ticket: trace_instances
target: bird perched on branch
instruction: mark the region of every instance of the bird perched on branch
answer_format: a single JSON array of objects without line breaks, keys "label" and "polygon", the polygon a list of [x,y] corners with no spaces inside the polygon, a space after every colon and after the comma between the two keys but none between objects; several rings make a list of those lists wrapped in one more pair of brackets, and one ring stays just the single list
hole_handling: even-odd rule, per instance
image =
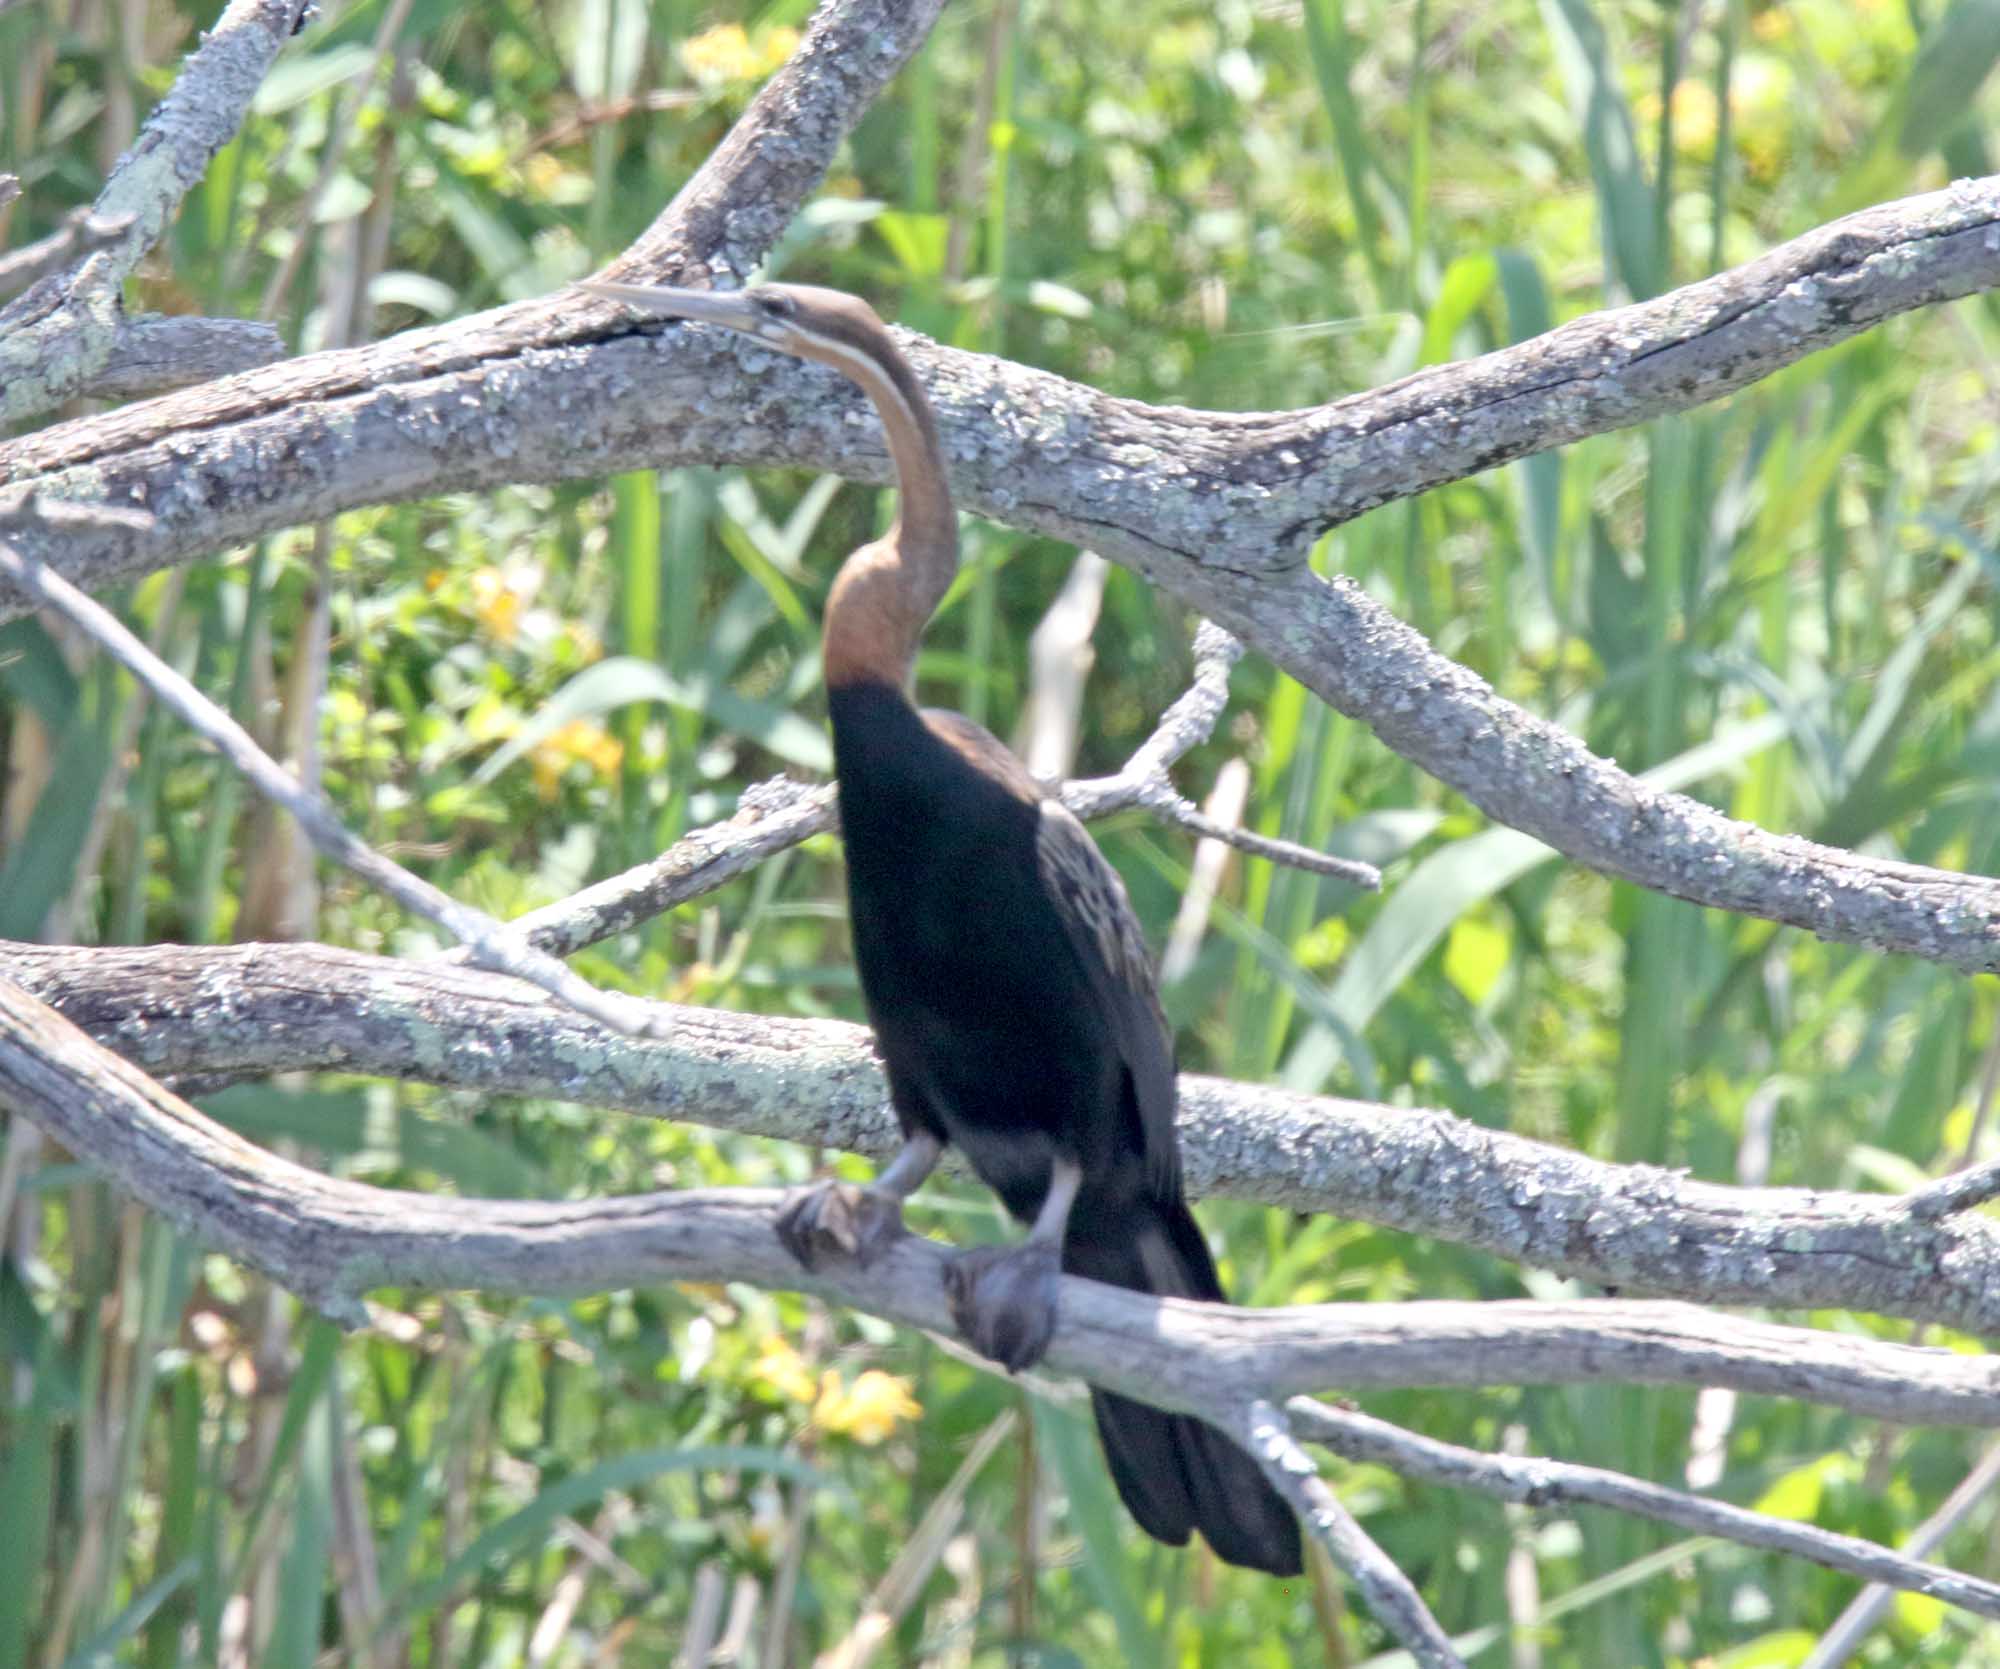
[{"label": "bird perched on branch", "polygon": [[[959,714],[917,708],[906,693],[919,640],[958,568],[957,527],[934,416],[909,366],[870,307],[837,291],[783,284],[723,293],[592,281],[584,289],[658,315],[722,326],[844,373],[871,399],[895,461],[899,517],[884,537],[853,552],[837,574],[824,615],[824,655],[858,970],[905,1146],[866,1188],[827,1180],[792,1197],[777,1230],[803,1266],[843,1257],[866,1263],[903,1232],[900,1209],[952,1143],[1029,1232],[1020,1245],[960,1252],[948,1267],[947,1295],[958,1326],[980,1352],[1016,1371],[1040,1359],[1055,1327],[1059,1271],[1146,1293],[1218,1301],[1224,1298],[1210,1254],[1183,1195],[1175,1121],[1175,1061],[1143,939],[1119,878],[1078,822],[993,735]],[[1287,1576],[1301,1570],[1298,1524],[1249,1456],[1213,1426],[1093,1388],[1097,1424],[1119,1494],[1145,1531],[1177,1546],[1197,1527],[1224,1560]]]}]

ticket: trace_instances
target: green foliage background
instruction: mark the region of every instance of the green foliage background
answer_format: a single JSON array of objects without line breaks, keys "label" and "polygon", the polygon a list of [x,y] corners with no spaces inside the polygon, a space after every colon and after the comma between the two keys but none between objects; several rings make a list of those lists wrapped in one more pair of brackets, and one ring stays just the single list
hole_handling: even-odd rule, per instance
[{"label": "green foliage background", "polygon": [[[736,1663],[806,1662],[841,1639],[902,1548],[929,1573],[877,1660],[952,1666],[1360,1663],[1384,1643],[1332,1582],[1280,1584],[1147,1544],[1117,1512],[1083,1422],[871,1321],[746,1288],[620,1292],[568,1305],[384,1292],[385,1326],[348,1339],[148,1220],[53,1153],[25,1154],[0,1273],[0,1665],[667,1664],[704,1597],[756,1585]],[[959,4],[857,134],[772,268],[867,294],[888,317],[1141,399],[1244,409],[1310,404],[1704,275],[1862,204],[1986,171],[2000,11],[1990,0],[1496,0],[1132,0],[1118,6]],[[1986,299],[1889,325],[1711,410],[1596,439],[1380,511],[1322,541],[1315,562],[1357,576],[1448,653],[1637,771],[1721,738],[1691,786],[1764,826],[1988,874],[2000,859],[1992,495],[2000,319]],[[1692,909],[1535,856],[1253,657],[1222,733],[1182,771],[1194,792],[1232,755],[1249,762],[1254,827],[1387,859],[1381,899],[1253,862],[1232,873],[1192,971],[1165,993],[1189,1068],[1427,1105],[1608,1157],[1736,1177],[1746,1128],[1769,1128],[1773,1183],[1900,1188],[1969,1150],[1999,1056],[1994,985]],[[322,768],[352,827],[459,895],[504,916],[654,853],[774,770],[825,766],[815,626],[833,561],[881,522],[882,495],[787,474],[673,472],[362,511],[330,528],[332,651]],[[300,348],[446,319],[582,276],[636,235],[724,132],[807,9],[658,0],[360,0],[300,38],[135,289],[146,306],[273,317]],[[0,936],[207,941],[271,929],[257,887],[297,872],[210,756],[47,626],[0,627]],[[1795,1665],[1853,1593],[1844,1578],[1604,1516],[1524,1515],[1366,1470],[1336,1470],[1340,1492],[1485,1663]],[[412,1189],[559,1195],[806,1177],[807,1153],[576,1109],[330,1079],[231,1092],[210,1110],[342,1172]],[[32,0],[0,13],[0,163],[25,179],[7,241],[37,237],[94,188],[211,10],[164,1]],[[819,841],[577,963],[600,983],[755,1011],[858,1016],[833,842]],[[1729,1426],[1720,1495],[1890,1543],[1905,1538],[1967,1468],[1981,1442],[1747,1398]],[[136,587],[119,602],[210,693],[270,723],[313,601],[311,529]],[[1208,1206],[1230,1288],[1247,1302],[1543,1293],[1555,1282],[1352,1223]],[[1696,1405],[1688,1394],[1587,1387],[1372,1396],[1368,1407],[1429,1433],[1681,1479]],[[1024,696],[1025,643],[1073,553],[1003,527],[969,525],[966,575],[929,636],[921,689],[1008,732]],[[1186,673],[1184,612],[1120,571],[1107,588],[1079,768],[1113,768]],[[1863,1662],[2000,1664],[2000,1641],[1933,1603],[1903,1598]],[[1157,943],[1187,875],[1188,843],[1136,819],[1099,829]],[[382,901],[328,874],[309,930],[333,942],[411,953],[429,942]],[[980,1191],[938,1188],[922,1216],[957,1239],[999,1232]],[[2000,1521],[1983,1508],[1938,1556],[1995,1575]],[[1010,1413],[1025,1421],[970,1478],[954,1528],[952,1478],[976,1437]],[[574,723],[533,747],[505,746],[558,695]],[[901,1419],[873,1368],[905,1379],[922,1417]],[[1812,1316],[1815,1324],[1906,1338],[1876,1317]]]}]

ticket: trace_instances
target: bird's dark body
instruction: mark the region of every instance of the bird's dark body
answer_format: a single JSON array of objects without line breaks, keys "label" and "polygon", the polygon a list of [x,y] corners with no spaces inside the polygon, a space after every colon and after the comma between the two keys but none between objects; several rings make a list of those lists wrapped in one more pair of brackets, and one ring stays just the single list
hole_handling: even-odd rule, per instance
[{"label": "bird's dark body", "polygon": [[1088,1193],[1142,1177],[1143,1136],[1126,1101],[1126,1071],[1108,1029],[1070,966],[1076,959],[1060,919],[1041,887],[1035,849],[1041,816],[1038,789],[996,740],[984,770],[938,733],[954,716],[919,713],[899,692],[861,685],[831,692],[856,959],[899,1118],[960,1148],[1014,1217],[1030,1222],[1040,1208],[1058,1150],[1081,1163]]},{"label": "bird's dark body", "polygon": [[[917,711],[897,689],[865,682],[829,690],[857,964],[903,1132],[922,1129],[959,1148],[1016,1219],[1032,1221],[1042,1207],[1056,1158],[1075,1160],[1084,1175],[1061,1245],[1065,1272],[1148,1293],[1220,1301],[1224,1296],[1208,1250],[1182,1195],[1173,1113],[1173,1051],[1121,885],[1086,835],[996,739],[956,714]],[[1246,1454],[1211,1426],[1093,1390],[1100,1435],[1121,1497],[1149,1534],[1178,1545],[1197,1527],[1225,1559],[1285,1575],[1301,1569],[1297,1522]]]}]

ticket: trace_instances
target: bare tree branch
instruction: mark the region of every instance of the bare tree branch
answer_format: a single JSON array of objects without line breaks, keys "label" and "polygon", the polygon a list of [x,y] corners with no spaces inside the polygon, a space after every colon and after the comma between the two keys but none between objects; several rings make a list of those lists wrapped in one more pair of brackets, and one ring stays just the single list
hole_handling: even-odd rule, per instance
[{"label": "bare tree branch", "polygon": [[[114,243],[130,224],[129,216],[109,220],[87,206],[71,211],[55,231],[38,240],[0,256],[0,299],[10,298],[75,261]],[[9,197],[0,189],[0,207],[4,207]],[[14,195],[20,192],[16,181]]]},{"label": "bare tree branch", "polygon": [[1297,1440],[1287,1416],[1267,1400],[1252,1399],[1231,1429],[1298,1517],[1310,1536],[1355,1584],[1375,1616],[1409,1652],[1418,1665],[1444,1669],[1463,1669],[1464,1661],[1401,1569],[1385,1554],[1331,1490]]},{"label": "bare tree branch", "polygon": [[[829,0],[815,15],[791,60],[773,75],[725,140],[614,269],[625,276],[702,278],[748,271],[767,251],[818,182],[846,134],[927,33],[944,0]],[[595,398],[582,384],[565,376],[558,402],[537,414],[513,407],[505,369],[533,352],[603,336],[624,318],[623,310],[566,292],[374,344],[288,361],[267,384],[250,376],[212,394],[211,419],[228,427],[253,411],[268,416],[296,404],[303,421],[277,442],[294,467],[289,481],[266,480],[271,503],[288,502],[273,527],[319,520],[343,507],[335,482],[349,479],[318,423],[334,414],[319,404],[397,385],[463,378],[456,398],[488,409],[475,450],[494,458],[513,452],[521,439],[567,421],[573,397]],[[452,428],[405,427],[399,415],[393,446],[401,460],[377,478],[377,503],[437,490],[436,465],[465,438]],[[173,521],[188,507],[174,489],[178,471],[149,485],[127,476],[104,493],[47,484],[54,493],[145,505]],[[88,560],[78,569],[48,553],[83,590],[98,590],[115,577]],[[0,485],[48,474],[47,462],[25,467],[0,448]],[[244,444],[259,448],[274,438],[237,434],[226,449],[239,464]],[[375,428],[351,436],[364,452],[374,452],[390,436]],[[239,536],[218,522],[203,547],[211,551]],[[147,129],[150,135],[191,78],[186,73]],[[213,482],[248,487],[231,463]],[[109,203],[117,173],[97,204],[106,213],[129,205]],[[233,0],[229,17],[253,8],[253,0]],[[0,586],[0,619],[9,613],[6,588]],[[290,0],[254,0],[268,8]],[[64,466],[84,461],[71,451]],[[0,374],[8,367],[0,341]]]},{"label": "bare tree branch", "polygon": [[[1837,1669],[1852,1657],[1889,1608],[1893,1589],[1908,1587],[1907,1583],[1879,1574],[1850,1604],[1801,1665],[1799,1669]],[[1994,1444],[1945,1501],[1911,1536],[1906,1545],[1913,1559],[1929,1552],[1953,1531],[2000,1479],[2000,1444]]]},{"label": "bare tree branch", "polygon": [[[910,344],[940,406],[959,491],[973,508],[1101,550],[1176,591],[1496,817],[1589,864],[1667,893],[1966,969],[2000,969],[2000,884],[1778,838],[1636,781],[1451,663],[1347,581],[1324,582],[1302,563],[1314,535],[1373,506],[1556,444],[1707,402],[1893,314],[2000,285],[2000,177],[1864,212],[1675,295],[1570,324],[1536,341],[1309,411],[1233,416],[1147,409],[997,361]],[[340,859],[470,944],[473,957],[533,978],[608,1024],[644,1032],[655,1010],[592,990],[524,942],[566,952],[712,887],[834,819],[831,791],[771,785],[652,864],[503,930],[367,851],[235,728],[53,571],[96,585],[343,508],[510,480],[559,480],[643,462],[803,462],[881,480],[887,463],[845,384],[677,329],[630,333],[572,293],[363,350],[322,355],[0,447],[0,508],[20,524],[20,552],[0,543],[0,619],[28,595],[83,623]],[[1996,1191],[1978,1172],[1898,1200],[1715,1188],[1644,1169],[1609,1167],[1446,1119],[1188,1079],[1183,1113],[1192,1186],[1371,1218],[1622,1286],[1730,1301],[1873,1309],[1991,1330],[2000,1317],[2000,1230],[1964,1212]],[[1985,1360],[1642,1303],[1334,1306],[1251,1312],[1160,1301],[1068,1280],[1052,1367],[1214,1421],[1239,1436],[1419,1663],[1460,1662],[1411,1586],[1326,1489],[1277,1404],[1319,1386],[1633,1381],[1790,1395],[1893,1420],[2000,1425],[2000,1368]],[[769,1232],[770,1194],[701,1192],[596,1202],[436,1201],[319,1176],[245,1144],[0,980],[0,1104],[28,1115],[167,1217],[352,1323],[368,1288],[388,1282],[538,1294],[719,1277],[804,1289],[917,1326],[944,1327],[938,1247],[911,1240],[872,1272],[799,1272]],[[134,1058],[200,1077],[320,1066],[578,1099],[884,1152],[891,1142],[879,1073],[853,1028],[699,1013],[669,1043],[610,1036],[495,976],[442,962],[412,968],[326,951],[55,953],[0,946],[9,967]],[[222,321],[121,321],[118,289],[237,122],[290,27],[296,0],[235,0],[75,235],[104,246],[0,316],[0,416],[139,384],[106,380],[107,358],[167,326],[214,336]],[[829,0],[795,57],[615,272],[696,282],[745,277],[816,183],[839,142],[928,29],[942,0]],[[2000,1616],[2000,1588],[1854,1542],[1589,1469],[1475,1456],[1298,1398],[1288,1418],[1331,1443],[1521,1500],[1582,1499],[1735,1537]],[[1237,642],[1204,625],[1194,686],[1118,776],[1062,790],[1087,815],[1126,805],[1263,856],[1371,886],[1375,872],[1215,823],[1176,792],[1167,771],[1222,712]],[[38,484],[76,502],[56,543],[26,515]]]},{"label": "bare tree branch", "polygon": [[[111,614],[40,563],[0,541],[0,575],[68,619],[147,685],[157,699],[212,744],[265,798],[289,811],[321,854],[362,877],[405,908],[463,941],[480,964],[509,972],[617,1032],[645,1036],[659,1018],[633,999],[596,989],[555,958],[532,948],[494,919],[458,901],[372,850],[344,827],[322,795],[308,789],[261,750],[249,733],[156,655]],[[105,517],[140,520],[133,512],[58,506],[55,519],[64,525]]]},{"label": "bare tree branch", "polygon": [[[607,271],[628,281],[683,282],[728,274],[742,280],[767,255],[820,180],[846,136],[925,38],[943,9],[944,0],[840,0],[819,6],[788,63],[769,80],[721,144],[642,236]],[[617,312],[600,306],[599,318]]]},{"label": "bare tree branch", "polygon": [[[948,1254],[933,1242],[909,1237],[871,1269],[799,1269],[770,1227],[782,1195],[766,1190],[698,1190],[579,1202],[438,1200],[324,1176],[253,1147],[204,1117],[14,985],[0,979],[0,1106],[27,1117],[186,1232],[268,1274],[338,1319],[358,1325],[368,1316],[359,1296],[374,1286],[477,1287],[496,1292],[554,1294],[685,1280],[735,1279],[804,1291],[933,1331],[947,1326],[942,1276]],[[1410,1617],[1360,1529],[1335,1510],[1264,1395],[1276,1398],[1330,1382],[1355,1386],[1612,1381],[1731,1385],[1905,1420],[2000,1425],[2000,1366],[1984,1359],[1709,1315],[1685,1305],[1631,1302],[1337,1305],[1256,1311],[1154,1298],[1067,1278],[1049,1368],[1215,1422],[1247,1441],[1303,1508],[1314,1536],[1333,1541],[1383,1619],[1405,1639],[1424,1638],[1421,1605]],[[1931,1570],[1833,1538],[1814,1551],[1989,1615],[2000,1616],[2000,1587]],[[1338,1446],[1390,1444],[1413,1470],[1467,1467],[1458,1452],[1300,1400],[1292,1413]],[[1617,1481],[1583,1468],[1563,1469],[1564,1487],[1603,1500]],[[1654,1491],[1645,1502],[1654,1517],[1687,1511]],[[1770,1535],[1770,1526],[1736,1522],[1741,1540]],[[1471,1468],[1491,1488],[1494,1467]]]},{"label": "bare tree branch", "polygon": [[[771,1189],[688,1190],[583,1201],[488,1201],[434,1198],[327,1177],[258,1149],[206,1118],[12,983],[0,985],[0,1097],[169,1220],[279,1281],[331,1315],[359,1324],[360,1295],[382,1284],[556,1295],[685,1280],[738,1280],[804,1291],[912,1326],[950,1331],[941,1278],[945,1249],[913,1237],[869,1270],[800,1270],[769,1226],[783,1195]],[[1223,1419],[1251,1393],[1284,1396],[1334,1383],[1356,1388],[1614,1381],[1717,1385],[1808,1400],[1904,1423],[2000,1426],[2000,1365],[1995,1360],[1728,1317],[1678,1303],[1605,1300],[1375,1303],[1256,1310],[1161,1300],[1066,1277],[1063,1320],[1048,1365],[1166,1407]],[[1104,1356],[1078,1342],[1101,1332]]]},{"label": "bare tree branch", "polygon": [[[551,905],[524,914],[508,924],[509,931],[553,955],[564,956],[638,926],[688,900],[717,889],[772,856],[838,826],[836,787],[831,783],[812,785],[780,777],[753,786],[740,796],[738,810],[726,821],[689,833],[656,859],[591,885]],[[463,952],[452,951],[442,959],[465,961]]]},{"label": "bare tree branch", "polygon": [[[837,794],[833,785],[809,786],[781,776],[746,789],[732,818],[692,832],[660,856],[514,920],[509,929],[540,949],[561,957],[625,931],[727,883],[769,857],[838,826]],[[1205,833],[1212,822],[1186,803],[1173,788],[1168,773],[1174,763],[1210,737],[1227,703],[1229,673],[1242,649],[1230,635],[1203,621],[1195,637],[1195,674],[1190,688],[1162,716],[1155,730],[1116,776],[1065,782],[1057,791],[1064,805],[1086,822],[1140,806],[1170,824]],[[1340,859],[1289,842],[1229,831],[1229,843],[1279,863],[1337,877],[1372,890],[1380,887],[1380,873],[1371,865]],[[453,950],[444,959],[464,962],[467,953]]]},{"label": "bare tree branch", "polygon": [[[1406,1430],[1362,1412],[1300,1397],[1286,1405],[1292,1424],[1306,1438],[1353,1462],[1378,1464],[1406,1476],[1478,1492],[1537,1509],[1575,1504],[1596,1506],[1802,1559],[1896,1589],[1919,1592],[1987,1614],[2000,1597],[2000,1585],[1887,1551],[1873,1543],[1664,1487],[1608,1470],[1542,1458],[1484,1454]],[[1979,1470],[1990,1482],[1995,1450]],[[1910,1547],[1913,1556],[1928,1551],[1934,1540]]]},{"label": "bare tree branch", "polygon": [[0,313],[0,418],[12,420],[53,408],[80,391],[107,364],[116,346],[121,316],[120,287],[164,232],[184,196],[202,179],[214,154],[234,136],[267,70],[293,33],[302,0],[231,0],[218,22],[188,59],[173,88],[152,113],[137,141],[113,170],[91,209],[94,223],[118,228],[69,280],[47,279]]},{"label": "bare tree branch", "polygon": [[[1173,590],[1491,814],[1585,863],[1675,896],[1966,969],[2000,969],[2000,884],[1772,836],[1683,797],[1650,789],[1437,653],[1349,582],[1320,580],[1299,560],[1315,531],[1382,502],[1558,443],[1711,400],[1891,316],[2000,284],[2000,177],[1863,211],[1738,268],[1654,301],[1578,320],[1534,341],[1304,412],[1208,415],[1113,400],[1041,372],[904,339],[938,406],[957,493],[972,510],[1090,545]],[[0,449],[0,480],[46,479],[48,490],[149,506],[154,528],[80,536],[42,554],[88,588],[347,507],[521,480],[556,480],[646,464],[791,463],[881,481],[888,462],[856,396],[823,368],[791,365],[674,327],[583,343],[611,328],[608,311],[557,297],[361,349],[311,356],[203,392],[53,428]],[[680,201],[713,232],[735,167],[770,139],[765,133],[714,159]],[[848,109],[818,56],[781,72],[785,96]]]},{"label": "bare tree branch", "polygon": [[[1919,1220],[1894,1196],[1712,1185],[1648,1166],[1615,1166],[1433,1111],[1402,1109],[1185,1075],[1181,1079],[1181,1141],[1189,1190],[1354,1218],[1479,1248],[1515,1262],[1638,1291],[1722,1304],[1875,1311],[1982,1333],[2000,1332],[2000,1226],[1976,1214]],[[0,943],[0,975],[17,981],[108,1046],[155,1073],[232,1079],[303,1070],[334,1070],[420,1081],[478,1093],[547,1096],[887,1158],[900,1143],[866,1030],[853,1024],[660,1005],[669,1020],[663,1041],[610,1037],[502,976],[439,962],[408,963],[319,946],[76,948]]]},{"label": "bare tree branch", "polygon": [[1373,865],[1340,858],[1214,821],[1179,794],[1168,774],[1173,763],[1211,736],[1227,701],[1229,673],[1243,652],[1241,642],[1206,620],[1196,629],[1195,676],[1191,687],[1166,710],[1152,735],[1116,776],[1068,784],[1061,793],[1066,807],[1086,821],[1129,806],[1141,806],[1167,823],[1277,863],[1342,880],[1368,890],[1380,890],[1381,874]]},{"label": "bare tree branch", "polygon": [[202,383],[282,359],[286,348],[276,328],[257,321],[181,316],[150,315],[124,320],[117,329],[110,355],[102,367],[85,380],[77,392],[96,399],[128,399]]},{"label": "bare tree branch", "polygon": [[1958,1170],[1906,1195],[1903,1204],[1914,1219],[1929,1221],[1971,1210],[2000,1196],[2000,1161],[1991,1161]]}]

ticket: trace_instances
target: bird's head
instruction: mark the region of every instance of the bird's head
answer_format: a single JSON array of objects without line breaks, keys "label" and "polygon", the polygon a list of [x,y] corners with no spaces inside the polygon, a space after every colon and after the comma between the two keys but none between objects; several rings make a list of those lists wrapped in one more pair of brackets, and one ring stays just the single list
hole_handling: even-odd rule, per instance
[{"label": "bird's head", "polygon": [[719,325],[745,334],[787,353],[840,366],[857,351],[871,351],[885,335],[879,319],[865,302],[839,291],[804,285],[767,284],[734,291],[704,290],[585,279],[576,286],[592,294],[660,316]]}]

